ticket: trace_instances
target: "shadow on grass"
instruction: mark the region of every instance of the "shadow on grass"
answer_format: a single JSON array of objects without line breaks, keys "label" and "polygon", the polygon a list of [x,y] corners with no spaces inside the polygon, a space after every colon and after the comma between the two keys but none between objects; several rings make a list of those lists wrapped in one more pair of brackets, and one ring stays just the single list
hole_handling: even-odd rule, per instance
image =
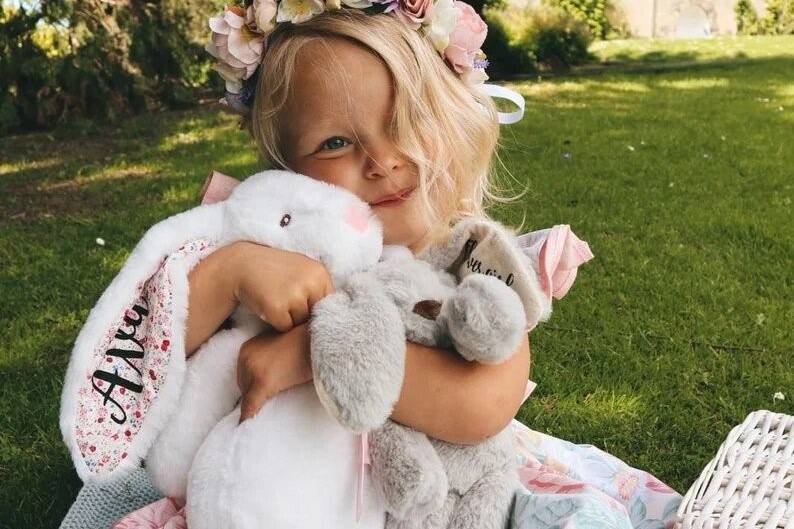
[{"label": "shadow on grass", "polygon": [[238,176],[244,176],[255,163],[255,156],[246,135],[232,127],[234,118],[218,114],[217,110],[206,110],[143,115],[127,121],[123,128],[103,127],[75,138],[68,129],[9,137],[0,139],[0,151],[3,155],[0,171],[0,224],[15,220],[26,221],[51,218],[87,219],[110,209],[134,208],[150,203],[152,196],[165,196],[170,187],[187,179],[197,188],[212,169],[222,169]]}]

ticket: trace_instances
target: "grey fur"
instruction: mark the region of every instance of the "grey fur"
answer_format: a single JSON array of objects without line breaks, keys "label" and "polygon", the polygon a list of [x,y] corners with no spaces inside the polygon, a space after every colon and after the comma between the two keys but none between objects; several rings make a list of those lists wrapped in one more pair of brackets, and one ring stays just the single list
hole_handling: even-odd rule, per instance
[{"label": "grey fur", "polygon": [[[503,362],[515,351],[525,331],[525,315],[522,302],[512,289],[494,277],[473,274],[458,284],[454,276],[435,267],[455,259],[456,251],[440,251],[426,262],[401,253],[354,278],[315,306],[311,326],[311,345],[315,384],[326,407],[344,425],[356,431],[370,430],[370,451],[373,481],[387,503],[387,529],[485,529],[505,527],[517,482],[511,433],[508,428],[478,445],[466,446],[447,443],[387,420],[400,393],[404,372],[405,338],[429,346],[453,347],[468,360],[489,363]],[[430,319],[414,310],[418,302],[433,300],[442,303],[437,319]],[[399,329],[390,322],[396,313],[403,327]]]}]

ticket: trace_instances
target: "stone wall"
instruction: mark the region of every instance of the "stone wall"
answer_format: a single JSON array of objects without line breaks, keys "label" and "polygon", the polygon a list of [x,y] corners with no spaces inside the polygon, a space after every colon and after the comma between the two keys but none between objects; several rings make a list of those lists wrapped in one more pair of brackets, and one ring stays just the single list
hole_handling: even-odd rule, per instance
[{"label": "stone wall", "polygon": [[[614,0],[616,5],[622,9],[631,31],[633,37],[692,38],[736,34],[736,23],[734,11],[736,0]],[[751,0],[761,17],[765,8],[765,0]]]},{"label": "stone wall", "polygon": [[[736,35],[737,31],[734,9],[737,0],[613,0],[614,4],[622,11],[633,37],[642,38],[700,38],[712,36]],[[507,0],[510,4],[521,7],[538,5],[541,0]],[[761,18],[764,13],[766,0],[750,0]]]}]

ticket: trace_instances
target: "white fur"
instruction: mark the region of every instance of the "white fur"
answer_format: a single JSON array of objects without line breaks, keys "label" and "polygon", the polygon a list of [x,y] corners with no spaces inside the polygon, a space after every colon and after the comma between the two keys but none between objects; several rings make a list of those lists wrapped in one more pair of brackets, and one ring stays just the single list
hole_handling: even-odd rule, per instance
[{"label": "white fur", "polygon": [[[255,417],[239,425],[238,390],[235,381],[237,354],[242,343],[264,330],[262,322],[242,308],[234,313],[235,329],[215,334],[188,362],[187,375],[177,408],[147,457],[147,469],[156,487],[170,496],[187,498],[187,513],[190,529],[216,528],[241,529],[266,526],[282,529],[311,527],[346,528],[355,525],[356,466],[359,460],[358,439],[325,412],[311,383],[282,393],[267,402]],[[222,245],[238,240],[248,240],[307,255],[324,263],[336,280],[375,264],[382,251],[382,228],[364,203],[347,191],[289,173],[271,171],[250,177],[236,188],[224,205],[223,229],[219,239]],[[385,509],[367,483],[360,528],[382,528],[385,522]],[[292,216],[288,225],[281,226],[284,215]],[[363,224],[349,221],[349,214],[367,224]]]},{"label": "white fur", "polygon": [[114,470],[103,475],[90,472],[81,457],[75,433],[77,422],[78,390],[91,375],[95,366],[91,363],[96,345],[116,320],[132,302],[138,283],[147,279],[156,272],[163,259],[177,250],[188,240],[204,237],[218,240],[223,212],[221,205],[215,204],[196,208],[165,220],[150,228],[134,249],[122,269],[102,295],[88,317],[75,342],[63,386],[60,413],[60,426],[64,441],[70,451],[77,473],[83,481],[103,481],[115,478],[137,468],[157,434],[164,425],[178,397],[184,372],[184,356],[177,353],[184,350],[183,333],[187,312],[188,289],[187,276],[188,270],[178,270],[186,264],[176,260],[172,276],[174,332],[172,342],[172,354],[167,378],[156,401],[152,404],[146,419],[146,425],[128,451],[128,457]]},{"label": "white fur", "polygon": [[[128,457],[112,470],[101,474],[89,471],[82,458],[76,439],[78,390],[94,369],[92,361],[95,346],[133,300],[137,286],[155,273],[163,260],[188,241],[199,238],[209,238],[221,246],[239,240],[247,240],[292,251],[298,251],[323,262],[335,278],[376,263],[381,251],[382,233],[380,224],[372,217],[362,233],[344,221],[344,212],[351,207],[366,216],[368,206],[350,193],[304,176],[284,171],[266,171],[252,176],[237,186],[227,201],[201,206],[166,219],[149,229],[131,253],[123,268],[97,302],[77,338],[66,374],[61,401],[60,424],[64,440],[71,453],[78,475],[86,482],[111,480],[137,468],[158,435],[171,421],[182,391],[185,373],[184,338],[188,299],[188,274],[194,262],[173,261],[171,279],[173,290],[173,320],[172,355],[163,387],[148,412],[141,430],[128,450]],[[164,479],[163,487],[168,490],[180,489],[180,479],[175,471],[169,480]],[[283,215],[288,213],[293,217],[287,226],[279,225]],[[229,339],[240,341],[244,336],[238,332]],[[190,379],[185,390],[198,384]],[[178,466],[173,452],[164,461],[170,459]],[[161,476],[169,474],[166,466]],[[201,414],[201,407],[194,412]]]}]

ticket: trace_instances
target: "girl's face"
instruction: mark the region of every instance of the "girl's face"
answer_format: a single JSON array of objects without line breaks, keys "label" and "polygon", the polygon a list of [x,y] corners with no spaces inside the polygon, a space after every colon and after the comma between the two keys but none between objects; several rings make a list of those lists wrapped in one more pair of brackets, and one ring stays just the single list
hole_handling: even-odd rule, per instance
[{"label": "girl's face", "polygon": [[293,87],[281,120],[286,162],[291,170],[347,189],[369,204],[382,222],[384,229],[384,243],[403,245],[417,251],[423,247],[428,234],[428,228],[418,191],[418,171],[413,163],[402,157],[389,137],[389,130],[393,101],[392,81],[385,64],[377,57],[362,47],[344,39],[333,38],[320,42],[312,42],[302,49],[297,59]]}]

